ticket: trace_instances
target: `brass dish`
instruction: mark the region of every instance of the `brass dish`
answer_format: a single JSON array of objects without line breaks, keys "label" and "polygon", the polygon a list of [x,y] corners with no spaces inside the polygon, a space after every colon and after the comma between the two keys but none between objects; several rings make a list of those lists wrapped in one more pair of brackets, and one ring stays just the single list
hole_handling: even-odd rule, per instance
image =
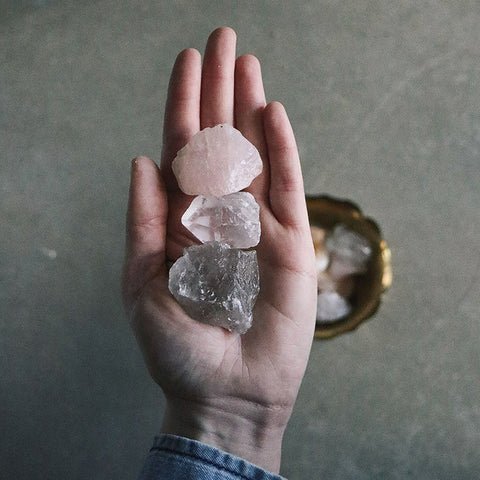
[{"label": "brass dish", "polygon": [[352,305],[352,311],[345,317],[333,322],[317,322],[314,335],[316,339],[328,339],[355,329],[364,321],[373,316],[380,305],[382,294],[392,285],[391,252],[382,236],[380,229],[374,220],[364,216],[359,207],[350,201],[337,199],[328,196],[308,197],[306,198],[310,224],[330,231],[337,223],[343,223],[349,228],[366,238],[370,243],[373,251],[369,263],[367,272],[355,278],[355,284],[353,293],[349,300]]}]

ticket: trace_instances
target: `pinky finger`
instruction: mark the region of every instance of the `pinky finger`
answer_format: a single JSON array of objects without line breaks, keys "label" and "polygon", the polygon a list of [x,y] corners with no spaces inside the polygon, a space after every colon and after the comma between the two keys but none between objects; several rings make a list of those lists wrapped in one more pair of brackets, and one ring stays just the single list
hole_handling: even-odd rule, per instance
[{"label": "pinky finger", "polygon": [[287,227],[308,227],[308,217],[306,207],[301,167],[294,135],[286,112],[282,104],[273,101],[264,109],[264,127],[267,146],[270,170],[270,184],[269,199],[272,212],[279,222]]}]

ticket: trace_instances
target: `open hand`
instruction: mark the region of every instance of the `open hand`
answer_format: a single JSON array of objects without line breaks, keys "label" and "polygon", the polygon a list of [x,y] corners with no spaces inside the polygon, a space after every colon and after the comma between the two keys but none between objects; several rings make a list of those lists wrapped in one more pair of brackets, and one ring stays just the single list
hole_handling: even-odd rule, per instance
[{"label": "open hand", "polygon": [[[282,435],[290,416],[307,363],[315,324],[316,286],[313,248],[306,209],[300,163],[293,133],[284,108],[277,102],[266,104],[259,62],[251,54],[235,58],[236,35],[230,28],[219,28],[209,36],[202,67],[199,51],[188,49],[179,54],[172,71],[165,114],[163,150],[160,169],[147,157],[139,157],[133,161],[127,221],[127,247],[123,283],[124,302],[134,331],[152,377],[163,389],[168,402],[161,431],[197,439],[242,457],[271,471],[279,470]],[[254,310],[252,328],[243,336],[198,322],[187,316],[168,290],[168,268],[182,253],[184,248],[198,242],[181,224],[180,218],[193,199],[179,190],[170,165],[176,154],[199,129],[229,122],[257,147],[263,160],[263,171],[247,190],[253,194],[260,207],[262,234],[257,250],[260,276],[260,291]]]}]

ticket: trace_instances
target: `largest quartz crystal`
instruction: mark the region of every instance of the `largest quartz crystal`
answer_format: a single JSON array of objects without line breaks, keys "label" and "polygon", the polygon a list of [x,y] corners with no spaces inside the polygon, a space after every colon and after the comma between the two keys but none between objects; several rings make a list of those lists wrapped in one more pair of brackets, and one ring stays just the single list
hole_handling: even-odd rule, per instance
[{"label": "largest quartz crystal", "polygon": [[172,164],[172,169],[176,177],[181,190],[190,195],[206,195],[221,196],[240,191],[250,185],[251,181],[262,172],[262,161],[256,148],[238,130],[227,124],[221,124],[211,128],[206,128],[193,136],[185,147],[179,150]]},{"label": "largest quartz crystal", "polygon": [[220,327],[242,334],[246,332],[252,323],[252,310],[259,291],[259,278],[256,252],[252,251],[245,252],[237,249],[232,249],[226,244],[214,241],[202,245],[189,247],[184,250],[184,255],[177,260],[170,269],[169,278],[169,289],[173,295],[189,316],[201,322]]},{"label": "largest quartz crystal", "polygon": [[256,246],[259,242],[261,230],[259,218],[259,207],[252,194],[245,192],[239,192],[220,197],[206,196],[196,196],[182,217],[182,223],[188,229],[202,242],[213,241],[220,241],[226,243],[234,248],[248,248]]}]

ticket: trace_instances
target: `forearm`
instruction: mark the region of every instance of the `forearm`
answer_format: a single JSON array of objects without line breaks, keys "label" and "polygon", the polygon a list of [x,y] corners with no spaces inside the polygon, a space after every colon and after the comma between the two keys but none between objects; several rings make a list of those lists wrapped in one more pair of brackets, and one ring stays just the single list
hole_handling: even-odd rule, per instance
[{"label": "forearm", "polygon": [[182,400],[168,400],[162,426],[162,433],[177,435],[196,440],[242,458],[271,472],[278,473],[280,468],[282,439],[286,424],[285,417],[285,412],[269,411],[263,407],[248,405],[248,412],[243,411],[241,406],[234,411],[217,406],[193,404]]}]

